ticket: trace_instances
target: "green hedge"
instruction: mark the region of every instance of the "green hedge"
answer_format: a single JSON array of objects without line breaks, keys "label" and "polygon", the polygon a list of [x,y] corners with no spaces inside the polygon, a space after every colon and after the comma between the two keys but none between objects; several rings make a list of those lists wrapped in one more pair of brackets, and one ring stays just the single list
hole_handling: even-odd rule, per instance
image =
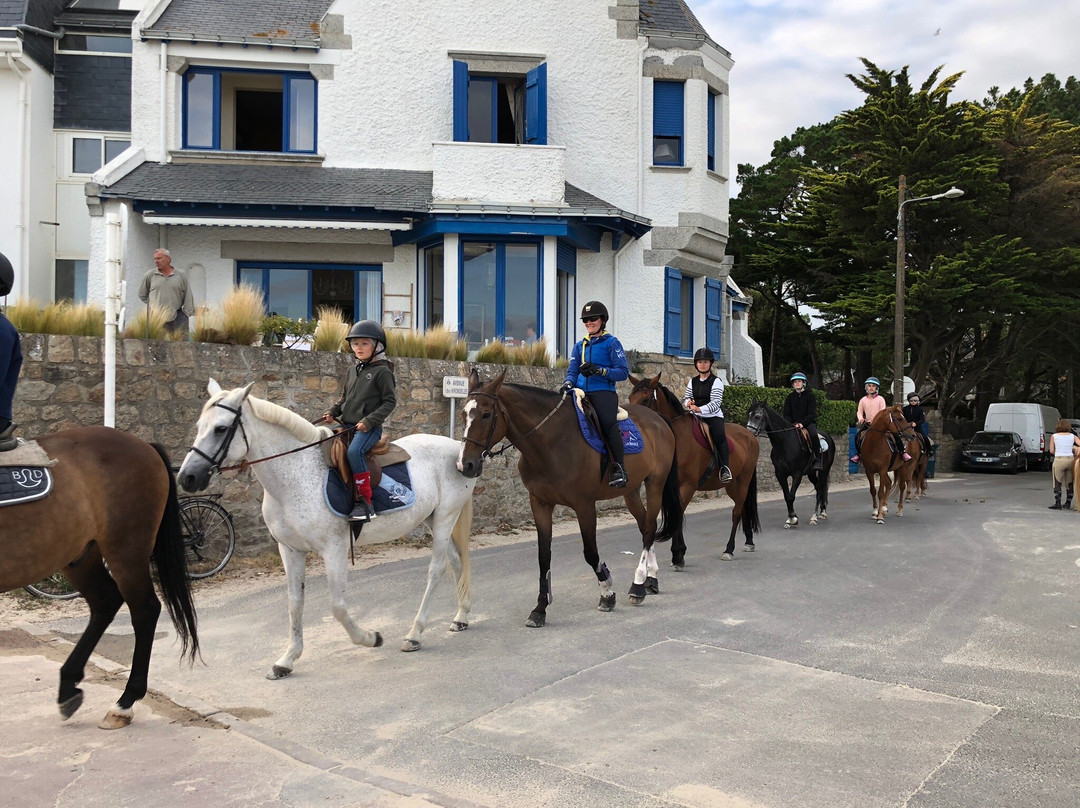
[{"label": "green hedge", "polygon": [[[737,385],[728,385],[725,389],[723,406],[726,422],[732,423],[746,424],[749,408],[754,401],[764,401],[778,412],[782,410],[790,389]],[[818,430],[836,435],[846,434],[849,427],[856,425],[857,403],[852,401],[829,400],[822,391],[813,390],[818,406]]]}]

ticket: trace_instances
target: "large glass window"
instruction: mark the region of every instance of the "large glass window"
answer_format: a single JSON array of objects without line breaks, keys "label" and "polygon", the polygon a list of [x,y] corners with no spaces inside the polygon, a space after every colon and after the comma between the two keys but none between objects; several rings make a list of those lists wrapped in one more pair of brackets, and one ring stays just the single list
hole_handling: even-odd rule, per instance
[{"label": "large glass window", "polygon": [[233,71],[196,67],[188,70],[184,77],[183,120],[183,148],[237,151],[293,152],[315,153],[317,144],[317,84],[309,74],[281,73],[266,71]]},{"label": "large glass window", "polygon": [[475,350],[495,338],[516,344],[528,342],[540,333],[540,245],[535,242],[492,242],[462,241],[461,295],[462,309],[460,329],[468,341],[470,350]]},{"label": "large glass window", "polygon": [[250,285],[262,292],[267,312],[297,319],[309,319],[316,316],[321,307],[338,307],[347,323],[365,319],[382,320],[382,282],[381,267],[377,265],[343,265],[243,262],[238,267],[237,278],[239,283]]},{"label": "large glass window", "polygon": [[424,259],[425,319],[425,327],[431,328],[444,323],[444,247],[440,244],[427,249],[423,253]]},{"label": "large glass window", "polygon": [[466,62],[454,62],[454,140],[472,142],[545,145],[547,141],[547,66],[542,64],[523,75],[481,75],[470,73]]},{"label": "large glass window", "polygon": [[129,147],[131,140],[123,139],[104,138],[100,136],[78,136],[71,139],[72,146],[70,174],[92,174],[116,157]]}]

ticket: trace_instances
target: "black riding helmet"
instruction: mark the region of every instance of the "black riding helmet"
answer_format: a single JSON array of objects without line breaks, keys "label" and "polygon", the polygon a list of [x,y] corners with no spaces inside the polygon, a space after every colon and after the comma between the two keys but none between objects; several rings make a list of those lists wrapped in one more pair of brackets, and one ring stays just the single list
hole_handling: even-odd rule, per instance
[{"label": "black riding helmet", "polygon": [[716,360],[714,352],[709,347],[702,347],[697,350],[694,355],[694,361],[695,363],[701,360],[707,360],[714,363]]},{"label": "black riding helmet", "polygon": [[596,301],[589,301],[583,307],[581,311],[581,320],[583,321],[588,318],[599,316],[602,320],[602,324],[606,326],[609,317],[609,313],[606,307],[602,302]]},{"label": "black riding helmet", "polygon": [[13,287],[14,281],[14,270],[9,260],[0,252],[0,296],[7,296]]},{"label": "black riding helmet", "polygon": [[361,338],[367,338],[373,340],[376,344],[374,356],[386,350],[386,335],[382,326],[378,323],[372,320],[363,320],[354,324],[345,338],[345,342],[351,345],[351,340]]},{"label": "black riding helmet", "polygon": [[916,392],[911,392],[906,397],[908,402],[909,402],[913,399],[919,399],[920,397],[918,393]]}]

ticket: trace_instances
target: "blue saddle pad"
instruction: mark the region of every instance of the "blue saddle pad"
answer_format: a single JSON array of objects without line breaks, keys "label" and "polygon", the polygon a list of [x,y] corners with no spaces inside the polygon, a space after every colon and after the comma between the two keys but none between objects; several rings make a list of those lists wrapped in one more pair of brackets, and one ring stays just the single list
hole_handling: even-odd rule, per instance
[{"label": "blue saddle pad", "polygon": [[[624,454],[636,454],[643,451],[643,439],[639,429],[630,418],[617,422],[621,433],[624,446]],[[601,454],[607,454],[606,448],[600,437],[593,429],[581,411],[575,407],[575,411],[577,416],[582,435],[590,447]]]},{"label": "blue saddle pad", "polygon": [[30,466],[9,466],[0,468],[0,506],[11,505],[28,502],[43,498],[50,493],[53,485],[53,479],[51,473],[47,468]]},{"label": "blue saddle pad", "polygon": [[[377,515],[410,507],[415,503],[416,496],[412,486],[407,462],[403,462],[381,468],[383,475],[378,486],[373,491],[372,504]],[[327,468],[324,490],[326,504],[332,512],[340,516],[347,516],[351,507],[351,493],[335,469]]]}]

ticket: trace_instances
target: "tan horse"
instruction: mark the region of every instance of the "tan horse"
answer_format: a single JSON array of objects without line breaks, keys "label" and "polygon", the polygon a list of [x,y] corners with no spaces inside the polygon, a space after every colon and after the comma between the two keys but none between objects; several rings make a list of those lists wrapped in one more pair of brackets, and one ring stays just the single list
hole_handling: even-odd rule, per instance
[{"label": "tan horse", "polygon": [[[693,435],[693,419],[673,392],[662,384],[658,375],[650,379],[638,379],[631,375],[628,379],[633,386],[629,399],[629,404],[639,404],[655,411],[668,422],[676,439],[679,473],[680,504],[684,510],[696,491],[724,490],[734,502],[730,535],[721,560],[732,560],[737,530],[742,523],[745,541],[744,551],[751,552],[755,550],[753,534],[761,530],[758,515],[756,470],[760,447],[757,438],[747,429],[737,424],[728,424],[725,431],[734,447],[730,457],[731,482],[720,484],[717,468],[704,483],[701,479],[712,461],[712,452],[700,445]],[[684,565],[686,546],[682,529],[672,539],[672,567],[679,571]]]},{"label": "tan horse", "polygon": [[61,669],[58,702],[62,718],[69,718],[82,705],[83,691],[79,688],[88,658],[123,604],[128,604],[135,636],[133,660],[125,689],[100,726],[106,730],[127,726],[133,717],[132,705],[147,694],[149,665],[161,603],[155,593],[150,571],[151,559],[172,621],[182,644],[180,652],[194,659],[199,649],[195,613],[190,594],[175,482],[165,451],[124,432],[103,427],[85,427],[59,432],[37,440],[46,453],[58,462],[50,470],[55,478],[52,492],[43,499],[0,508],[0,593],[39,581],[59,570],[85,598],[90,611],[90,622]]},{"label": "tan horse", "polygon": [[872,517],[880,524],[884,524],[884,516],[887,511],[887,501],[894,482],[889,476],[890,471],[895,474],[899,497],[897,516],[902,516],[905,499],[908,489],[914,486],[913,478],[922,454],[918,441],[911,441],[907,446],[912,459],[907,461],[893,451],[892,442],[908,425],[900,406],[893,406],[879,412],[874,418],[863,439],[860,454],[869,484],[873,507]]}]

